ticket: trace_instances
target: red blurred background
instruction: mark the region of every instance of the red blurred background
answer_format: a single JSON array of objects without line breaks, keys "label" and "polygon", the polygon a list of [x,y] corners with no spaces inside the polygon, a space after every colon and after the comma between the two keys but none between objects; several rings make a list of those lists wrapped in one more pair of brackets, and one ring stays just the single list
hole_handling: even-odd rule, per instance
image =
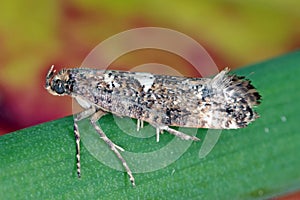
[{"label": "red blurred background", "polygon": [[[211,2],[191,1],[187,2],[179,1],[125,1],[116,3],[112,1],[85,1],[81,0],[71,1],[5,1],[1,3],[0,24],[0,135],[16,130],[72,114],[72,106],[71,99],[67,97],[58,98],[51,95],[43,88],[46,72],[53,63],[59,68],[68,67],[78,67],[93,48],[102,41],[115,34],[132,28],[153,26],[172,29],[183,33],[191,37],[203,45],[220,68],[228,67],[235,68],[257,62],[280,55],[298,48],[300,43],[299,12],[300,3],[295,1],[272,1],[268,2],[254,1],[235,1],[223,0]],[[186,63],[170,54],[165,52],[152,50],[142,50],[129,53],[116,60],[111,68],[125,69],[149,62],[163,63],[169,65],[185,65]],[[185,75],[196,76],[187,71]]]}]

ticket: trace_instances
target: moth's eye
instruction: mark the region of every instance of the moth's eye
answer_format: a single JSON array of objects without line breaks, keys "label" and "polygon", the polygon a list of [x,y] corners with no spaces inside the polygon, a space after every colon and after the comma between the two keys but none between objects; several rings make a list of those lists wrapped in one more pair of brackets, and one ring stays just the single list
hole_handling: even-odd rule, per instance
[{"label": "moth's eye", "polygon": [[57,81],[56,79],[53,85],[52,88],[57,94],[63,94],[65,91],[64,86],[62,81],[58,79]]}]

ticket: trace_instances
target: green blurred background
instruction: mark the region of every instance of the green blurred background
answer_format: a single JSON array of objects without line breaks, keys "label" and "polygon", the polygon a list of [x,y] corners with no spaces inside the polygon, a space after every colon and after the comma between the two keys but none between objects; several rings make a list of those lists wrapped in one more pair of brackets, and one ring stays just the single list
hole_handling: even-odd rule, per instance
[{"label": "green blurred background", "polygon": [[[204,46],[220,68],[229,67],[233,68],[261,61],[299,48],[300,42],[299,13],[300,1],[281,1],[277,0],[269,1],[236,1],[232,0],[202,1],[97,1],[88,0],[40,1],[35,0],[25,1],[14,1],[1,2],[0,24],[0,135],[19,129],[72,114],[71,99],[67,97],[57,98],[47,93],[43,87],[46,73],[51,64],[55,64],[58,68],[79,66],[90,51],[100,42],[113,35],[132,28],[151,26],[169,28],[183,33],[191,37]],[[116,66],[132,67],[143,62],[154,62],[175,65],[177,61],[170,54],[148,50],[138,52],[134,52],[115,61]]]}]

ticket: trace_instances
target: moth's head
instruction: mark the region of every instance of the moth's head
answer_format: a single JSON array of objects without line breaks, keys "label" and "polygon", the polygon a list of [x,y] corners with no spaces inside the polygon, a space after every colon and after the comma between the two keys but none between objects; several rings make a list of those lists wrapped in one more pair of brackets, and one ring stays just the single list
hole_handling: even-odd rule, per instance
[{"label": "moth's head", "polygon": [[72,92],[74,83],[74,81],[71,76],[70,71],[71,70],[66,70],[64,69],[58,72],[54,69],[54,65],[53,64],[47,74],[46,79],[45,89],[50,93],[53,95],[63,96],[64,95],[68,95]]}]

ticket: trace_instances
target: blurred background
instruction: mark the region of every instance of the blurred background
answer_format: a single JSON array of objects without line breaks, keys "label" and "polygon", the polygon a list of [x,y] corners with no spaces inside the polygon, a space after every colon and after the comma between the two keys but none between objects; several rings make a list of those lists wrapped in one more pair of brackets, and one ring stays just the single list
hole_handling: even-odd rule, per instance
[{"label": "blurred background", "polygon": [[[242,1],[228,0],[206,1],[105,1],[80,0],[48,1],[39,1],[35,0],[23,1],[12,0],[1,2],[0,24],[0,135],[40,123],[60,118],[72,114],[72,100],[67,97],[56,97],[48,94],[44,87],[45,75],[51,65],[55,64],[58,69],[65,67],[79,67],[90,51],[102,41],[120,32],[135,28],[152,26],[172,29],[183,33],[191,37],[204,46],[219,68],[229,67],[233,69],[265,60],[297,49],[300,45],[300,14],[299,10],[300,1],[281,1],[277,0],[269,1]],[[151,50],[143,50],[132,52],[117,59],[111,68],[118,69],[127,69],[143,63],[152,62],[170,65],[186,65],[183,61],[166,52]],[[184,75],[193,76],[198,76],[188,71]]]},{"label": "blurred background", "polygon": [[[90,51],[101,42],[109,37],[126,30],[141,27],[162,27],[172,29],[183,33],[191,37],[204,46],[219,68],[229,67],[233,69],[265,60],[298,49],[300,45],[300,11],[300,1],[295,0],[251,1],[224,0],[208,1],[160,1],[156,0],[146,1],[101,1],[85,0],[41,1],[35,0],[23,1],[13,0],[1,2],[0,15],[0,135],[40,123],[60,118],[72,114],[72,100],[67,97],[56,97],[49,94],[44,88],[45,76],[49,68],[54,63],[58,69],[65,67],[79,67]],[[161,63],[165,65],[183,67],[188,64],[181,59],[166,52],[151,50],[141,50],[127,54],[117,59],[112,65],[111,69],[129,69],[144,63]],[[190,76],[196,76],[195,72],[186,70],[185,75]]]}]

